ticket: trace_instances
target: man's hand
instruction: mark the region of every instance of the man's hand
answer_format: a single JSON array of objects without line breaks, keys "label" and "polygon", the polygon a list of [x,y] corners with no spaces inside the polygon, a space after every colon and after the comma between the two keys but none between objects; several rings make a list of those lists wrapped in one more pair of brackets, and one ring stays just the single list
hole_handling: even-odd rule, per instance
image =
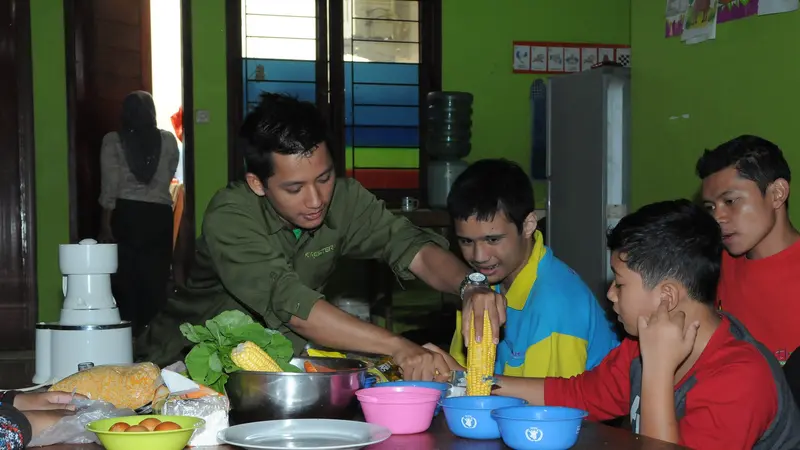
[{"label": "man's hand", "polygon": [[692,351],[696,339],[699,326],[699,322],[694,322],[686,326],[685,321],[685,314],[681,311],[671,313],[668,309],[668,301],[662,301],[657,310],[648,318],[641,315],[638,319],[638,329],[640,350],[644,364],[674,376],[675,372]]},{"label": "man's hand", "polygon": [[61,409],[59,410],[50,410],[46,411],[42,410],[38,411],[24,411],[23,413],[31,424],[32,432],[32,436],[35,437],[39,436],[42,432],[53,426],[63,418],[74,414],[74,412]]},{"label": "man's hand", "polygon": [[438,354],[442,356],[448,366],[451,371],[466,371],[466,369],[457,362],[451,355],[432,343],[428,343],[422,346],[424,348]]},{"label": "man's hand", "polygon": [[421,347],[409,341],[405,341],[391,356],[393,360],[401,368],[404,380],[417,381],[429,381],[433,380],[438,381],[447,381],[450,376],[450,368],[441,354]]},{"label": "man's hand", "polygon": [[488,313],[490,319],[494,344],[499,343],[500,327],[506,322],[506,308],[507,304],[506,299],[503,295],[485,287],[476,286],[467,288],[464,293],[464,300],[462,312],[462,333],[465,345],[469,345],[470,328],[474,323],[475,329],[475,336],[476,342],[480,342],[482,338],[483,328],[483,314]]},{"label": "man's hand", "polygon": [[[55,392],[29,393],[21,393],[15,396],[13,406],[20,411],[62,410],[74,410],[75,406],[70,404],[73,397],[72,393],[53,391]],[[73,398],[82,399],[86,399],[84,395],[75,394]]]}]

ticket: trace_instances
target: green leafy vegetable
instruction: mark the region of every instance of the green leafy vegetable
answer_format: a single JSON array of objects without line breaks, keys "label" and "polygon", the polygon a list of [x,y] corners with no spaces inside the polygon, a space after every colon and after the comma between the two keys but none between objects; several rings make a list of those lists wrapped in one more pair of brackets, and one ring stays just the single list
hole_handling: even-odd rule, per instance
[{"label": "green leafy vegetable", "polygon": [[251,341],[268,353],[285,372],[303,372],[289,363],[293,356],[293,348],[291,342],[279,332],[267,329],[255,321],[248,315],[240,311],[233,310],[223,312],[214,318],[207,320],[204,326],[185,323],[180,326],[181,333],[191,342],[195,344],[185,359],[185,362],[189,376],[192,380],[223,393],[229,374],[241,370],[231,361],[230,353],[241,342]]}]

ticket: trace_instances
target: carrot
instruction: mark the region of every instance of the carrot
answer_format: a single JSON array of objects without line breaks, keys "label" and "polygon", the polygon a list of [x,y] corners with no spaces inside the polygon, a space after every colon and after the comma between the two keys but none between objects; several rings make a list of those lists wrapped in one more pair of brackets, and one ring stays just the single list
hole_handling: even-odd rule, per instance
[{"label": "carrot", "polygon": [[335,370],[322,366],[316,366],[311,363],[312,362],[306,361],[304,363],[304,368],[307,373],[314,373],[321,372],[319,373],[335,372]]}]

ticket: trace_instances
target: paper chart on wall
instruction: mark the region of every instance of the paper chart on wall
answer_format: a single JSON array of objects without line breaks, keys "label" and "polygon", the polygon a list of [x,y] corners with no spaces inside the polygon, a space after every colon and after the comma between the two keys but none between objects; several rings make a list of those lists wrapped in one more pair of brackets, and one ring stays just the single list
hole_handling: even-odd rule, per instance
[{"label": "paper chart on wall", "polygon": [[759,0],[758,7],[758,15],[765,15],[789,12],[797,10],[800,2],[797,0]]},{"label": "paper chart on wall", "polygon": [[667,38],[681,36],[686,12],[689,4],[689,0],[666,0],[666,13],[665,36]]},{"label": "paper chart on wall", "polygon": [[717,24],[735,20],[741,19],[758,14],[759,2],[764,0],[719,0],[718,3],[719,3],[717,19]]},{"label": "paper chart on wall", "polygon": [[716,38],[716,27],[718,7],[717,0],[689,0],[689,7],[686,11],[683,30],[681,37],[682,41],[688,44],[694,44]]}]

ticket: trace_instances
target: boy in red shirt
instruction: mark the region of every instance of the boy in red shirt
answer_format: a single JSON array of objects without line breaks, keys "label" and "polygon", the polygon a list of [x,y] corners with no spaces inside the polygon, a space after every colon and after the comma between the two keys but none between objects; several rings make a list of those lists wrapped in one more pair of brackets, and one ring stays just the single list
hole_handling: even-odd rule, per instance
[{"label": "boy in red shirt", "polygon": [[607,295],[630,338],[626,339],[595,368],[572,378],[524,378],[498,377],[496,394],[524,398],[532,404],[567,406],[587,410],[593,420],[607,420],[629,414],[634,432],[697,449],[800,449],[800,415],[779,364],[764,346],[756,342],[736,319],[719,313],[714,306],[722,247],[720,227],[701,207],[685,199],[648,205],[622,219],[606,238],[615,277]]},{"label": "boy in red shirt", "polygon": [[757,340],[764,343],[783,364],[800,343],[800,235],[790,222],[787,202],[790,192],[791,171],[779,148],[767,140],[753,136],[741,136],[704,153],[697,163],[697,174],[702,180],[702,192],[704,204],[721,226],[727,253],[723,255],[721,277],[718,289],[718,306],[740,319]]}]

